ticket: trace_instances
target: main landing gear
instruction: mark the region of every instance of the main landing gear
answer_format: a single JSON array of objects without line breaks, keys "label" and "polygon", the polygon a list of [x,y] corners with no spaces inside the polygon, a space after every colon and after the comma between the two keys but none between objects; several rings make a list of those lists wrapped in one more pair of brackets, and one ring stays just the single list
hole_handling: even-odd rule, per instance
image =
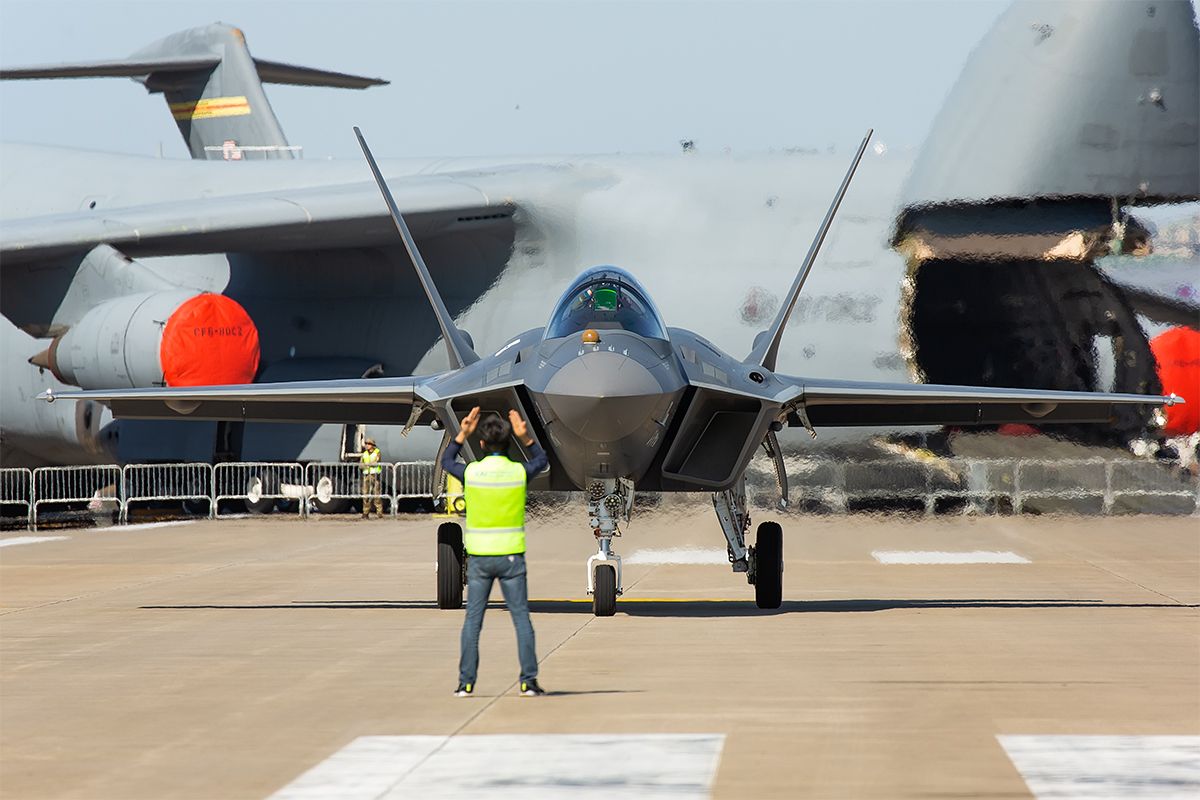
[{"label": "main landing gear", "polygon": [[712,495],[714,506],[728,545],[728,555],[734,572],[746,572],[748,583],[754,585],[756,606],[763,609],[778,609],[782,602],[783,544],[782,526],[769,520],[758,525],[755,546],[746,547],[745,535],[751,523],[746,504],[744,477],[732,489]]},{"label": "main landing gear", "polygon": [[622,581],[621,558],[612,549],[612,539],[621,535],[618,525],[620,520],[628,521],[632,508],[634,495],[632,482],[624,479],[606,479],[596,481],[589,487],[588,496],[589,521],[597,540],[598,552],[589,558],[586,565],[588,576],[588,594],[592,596],[594,616],[611,616],[615,614],[617,597],[623,592]]}]

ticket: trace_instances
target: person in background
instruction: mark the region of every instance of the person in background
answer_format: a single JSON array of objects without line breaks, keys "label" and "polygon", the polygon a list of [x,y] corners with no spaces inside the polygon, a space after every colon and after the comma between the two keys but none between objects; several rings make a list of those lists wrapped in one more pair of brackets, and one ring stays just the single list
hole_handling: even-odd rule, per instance
[{"label": "person in background", "polygon": [[[466,614],[460,638],[460,659],[457,697],[469,697],[474,692],[479,659],[478,640],[493,583],[498,580],[516,631],[520,666],[519,691],[522,696],[539,696],[545,693],[537,681],[538,668],[533,627],[529,617],[524,528],[527,481],[547,467],[548,456],[529,434],[526,423],[515,410],[510,411],[508,423],[493,413],[480,421],[480,407],[474,407],[462,421],[459,432],[442,456],[443,470],[463,482],[466,505],[466,528],[463,541],[467,554],[468,597]],[[476,432],[484,458],[466,466],[456,461],[463,444]],[[527,447],[531,459],[523,464],[508,459],[507,452],[513,434]]]},{"label": "person in background", "polygon": [[362,474],[362,513],[364,519],[368,519],[373,508],[378,517],[382,518],[381,477],[382,472],[381,453],[372,438],[366,438],[360,458]]}]

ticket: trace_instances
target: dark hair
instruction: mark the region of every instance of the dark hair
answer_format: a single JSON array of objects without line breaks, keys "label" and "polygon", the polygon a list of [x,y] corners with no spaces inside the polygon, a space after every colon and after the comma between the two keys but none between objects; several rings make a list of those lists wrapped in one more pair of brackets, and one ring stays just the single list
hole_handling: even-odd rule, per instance
[{"label": "dark hair", "polygon": [[485,449],[490,452],[502,452],[507,450],[511,433],[511,425],[494,413],[488,415],[481,420],[477,428],[477,435],[482,439]]}]

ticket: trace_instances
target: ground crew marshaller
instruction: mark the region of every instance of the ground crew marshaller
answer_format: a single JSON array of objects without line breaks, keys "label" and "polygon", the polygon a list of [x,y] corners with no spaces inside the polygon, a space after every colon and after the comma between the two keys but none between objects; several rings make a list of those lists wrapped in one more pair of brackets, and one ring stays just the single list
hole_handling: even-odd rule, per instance
[{"label": "ground crew marshaller", "polygon": [[372,508],[378,516],[382,519],[381,476],[382,471],[381,458],[381,453],[372,438],[366,438],[360,458],[362,474],[362,513],[364,519],[368,519]]},{"label": "ground crew marshaller", "polygon": [[[526,423],[515,410],[509,412],[509,423],[492,413],[480,421],[480,407],[475,407],[462,421],[459,433],[445,451],[441,463],[443,469],[463,482],[466,502],[466,525],[464,543],[468,556],[468,598],[466,615],[461,634],[459,681],[455,694],[463,698],[474,692],[479,659],[478,641],[493,582],[498,579],[516,631],[521,672],[519,689],[522,696],[537,696],[545,693],[536,680],[538,671],[533,628],[529,617],[524,532],[526,489],[527,481],[545,468],[548,462],[545,452],[529,435]],[[467,466],[455,461],[463,444],[478,428],[479,444],[486,457]],[[523,464],[511,461],[506,454],[513,434],[529,449],[530,460]]]}]

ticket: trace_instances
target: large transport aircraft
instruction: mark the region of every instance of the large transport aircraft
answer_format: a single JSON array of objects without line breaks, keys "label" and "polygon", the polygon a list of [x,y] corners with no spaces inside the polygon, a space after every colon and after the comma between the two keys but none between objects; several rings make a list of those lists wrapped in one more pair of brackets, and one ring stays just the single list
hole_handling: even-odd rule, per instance
[{"label": "large transport aircraft", "polygon": [[[95,402],[36,404],[41,391],[400,376],[444,370],[437,326],[418,310],[424,299],[360,160],[299,160],[265,99],[263,82],[362,89],[381,81],[254,58],[239,29],[214,25],[173,35],[123,60],[0,70],[3,79],[128,76],[164,97],[194,160],[188,162],[6,143],[0,165],[0,457],[5,465],[165,461],[333,461],[354,452],[367,420],[342,425],[120,421]],[[1192,292],[1131,290],[1110,278],[1103,266],[1146,249],[1137,207],[1200,199],[1200,43],[1192,6],[1185,0],[1015,2],[974,50],[918,156],[872,147],[824,248],[824,264],[793,311],[796,331],[781,355],[781,370],[847,379],[1154,393],[1162,389],[1150,339],[1168,325],[1196,333],[1195,275],[1186,274]],[[782,307],[779,293],[825,209],[824,189],[842,173],[844,153],[779,152],[736,157],[697,151],[672,155],[385,160],[383,172],[459,328],[470,331],[481,351],[492,352],[545,313],[547,287],[562,286],[589,264],[619,263],[635,271],[675,323],[702,330],[725,351],[749,350],[754,334]],[[1126,406],[1111,425],[1059,428],[1075,437],[1122,446],[1152,425],[1152,410]],[[438,440],[378,419],[370,429],[390,460],[427,456]],[[823,434],[820,446],[860,447],[878,428]]]},{"label": "large transport aircraft", "polygon": [[[644,287],[628,272],[608,265],[588,269],[572,282],[554,307],[545,327],[520,332],[490,356],[480,357],[453,319],[389,188],[360,132],[355,128],[362,150],[434,313],[451,369],[428,376],[202,387],[64,392],[62,398],[104,402],[118,418],[235,420],[285,422],[392,422],[406,417],[408,428],[422,424],[443,432],[443,449],[473,406],[506,416],[517,409],[550,457],[548,473],[535,480],[535,488],[585,492],[589,523],[599,551],[587,560],[587,583],[596,616],[612,616],[622,587],[620,559],[611,542],[633,510],[635,490],[711,493],[735,572],[745,572],[760,608],[779,608],[782,596],[783,548],[781,526],[772,520],[759,524],[754,546],[745,544],[750,522],[744,472],[760,445],[774,458],[782,497],[788,498],[787,479],[776,433],[788,426],[801,426],[814,435],[817,426],[1030,423],[1110,423],[1116,407],[1169,407],[1183,402],[1176,396],[866,382],[792,376],[776,371],[784,330],[870,139],[864,136],[791,286],[769,324],[756,335],[748,356],[738,360],[695,332],[667,326]],[[466,563],[460,525],[447,521],[438,530],[438,602],[440,607],[461,608]],[[524,459],[523,447],[513,440],[509,457]]]}]

